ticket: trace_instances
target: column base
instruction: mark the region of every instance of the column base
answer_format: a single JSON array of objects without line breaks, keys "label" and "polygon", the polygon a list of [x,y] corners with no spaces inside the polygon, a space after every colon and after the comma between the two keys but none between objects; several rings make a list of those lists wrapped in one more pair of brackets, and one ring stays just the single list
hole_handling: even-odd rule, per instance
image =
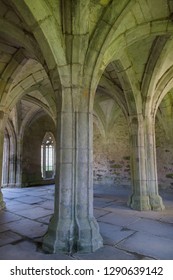
[{"label": "column base", "polygon": [[0,210],[4,209],[6,206],[5,202],[3,200],[3,195],[1,191],[0,192]]},{"label": "column base", "polygon": [[78,228],[79,234],[77,242],[77,251],[83,253],[88,253],[93,252],[97,250],[103,246],[103,240],[99,232],[99,227],[97,222],[95,218],[93,217],[89,219],[88,218],[79,220],[78,223]]},{"label": "column base", "polygon": [[128,206],[132,208],[133,209],[141,211],[144,211],[151,210],[149,198],[148,196],[143,196],[132,194],[130,197],[128,202]]},{"label": "column base", "polygon": [[157,211],[164,210],[165,208],[164,204],[163,203],[162,198],[158,195],[152,194],[154,195],[149,195],[149,197],[151,208],[153,211]]},{"label": "column base", "polygon": [[56,222],[54,216],[49,223],[48,231],[44,237],[43,241],[43,245],[42,247],[44,251],[51,253],[56,253],[60,251],[67,253],[76,253],[74,252],[88,253],[93,252],[103,246],[103,241],[101,236],[99,232],[99,228],[97,223],[94,217],[91,219],[86,219],[81,223],[73,225],[72,221],[63,219]]}]

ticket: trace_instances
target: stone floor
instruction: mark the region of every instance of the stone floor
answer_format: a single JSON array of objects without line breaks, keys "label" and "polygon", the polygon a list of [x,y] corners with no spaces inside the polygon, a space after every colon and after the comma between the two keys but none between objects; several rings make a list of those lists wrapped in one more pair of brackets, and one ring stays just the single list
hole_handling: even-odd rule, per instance
[{"label": "stone floor", "polygon": [[46,231],[51,216],[53,212],[53,203],[54,186],[43,186],[37,187],[18,189],[3,189],[4,200],[6,201],[6,209],[0,212],[0,260],[37,259],[59,259],[64,260],[77,259],[90,260],[94,259],[119,260],[168,259],[173,260],[173,192],[164,192],[162,195],[166,209],[160,212],[140,212],[128,208],[126,204],[129,193],[128,189],[124,188],[120,188],[116,190],[112,187],[107,188],[97,187],[94,188],[94,212],[100,227],[100,231],[103,237],[104,243],[104,247],[91,254],[75,254],[70,256],[62,253],[54,254],[47,254],[42,251],[41,247],[42,241],[42,237]]}]

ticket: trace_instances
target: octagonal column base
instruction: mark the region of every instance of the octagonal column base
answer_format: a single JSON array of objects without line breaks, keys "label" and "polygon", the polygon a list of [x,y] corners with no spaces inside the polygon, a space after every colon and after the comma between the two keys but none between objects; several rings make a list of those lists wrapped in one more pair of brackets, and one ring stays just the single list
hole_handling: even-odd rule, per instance
[{"label": "octagonal column base", "polygon": [[160,211],[165,209],[165,207],[163,203],[162,198],[157,194],[152,194],[154,195],[149,195],[149,197],[151,208],[153,211]]},{"label": "octagonal column base", "polygon": [[4,209],[6,206],[5,202],[3,200],[3,195],[1,191],[0,192],[0,210]]},{"label": "octagonal column base", "polygon": [[149,198],[148,196],[145,196],[133,194],[134,195],[131,195],[128,202],[128,206],[132,208],[133,209],[141,211],[144,211],[151,210],[151,208]]},{"label": "octagonal column base", "polygon": [[49,225],[48,231],[43,240],[43,250],[44,250],[50,253],[56,253],[60,251],[71,254],[76,252],[87,253],[93,252],[103,246],[103,241],[101,236],[99,232],[99,228],[97,223],[94,217],[90,219],[85,218],[81,224],[79,220],[79,223],[75,225],[69,220],[59,220],[57,224],[54,217],[53,217]]}]

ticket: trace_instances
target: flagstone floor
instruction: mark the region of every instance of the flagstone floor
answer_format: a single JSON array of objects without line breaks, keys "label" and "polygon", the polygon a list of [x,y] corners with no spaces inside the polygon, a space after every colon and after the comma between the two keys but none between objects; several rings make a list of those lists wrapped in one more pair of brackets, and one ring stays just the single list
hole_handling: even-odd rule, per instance
[{"label": "flagstone floor", "polygon": [[0,212],[0,260],[30,260],[34,259],[43,260],[81,260],[144,260],[157,259],[166,260],[168,259],[173,260],[173,191],[165,192],[161,192],[166,209],[158,212],[152,211],[137,211],[130,209],[127,205],[127,200],[130,193],[128,189],[124,187],[120,188],[106,187],[106,188],[95,186],[94,191],[94,213],[100,227],[100,231],[105,245],[100,249],[93,253],[87,254],[82,254],[76,253],[72,255],[64,254],[60,252],[56,254],[48,254],[42,251],[42,238],[47,229],[50,218],[53,212],[54,198],[54,185],[26,188],[3,188],[3,194],[6,205],[6,209]]}]

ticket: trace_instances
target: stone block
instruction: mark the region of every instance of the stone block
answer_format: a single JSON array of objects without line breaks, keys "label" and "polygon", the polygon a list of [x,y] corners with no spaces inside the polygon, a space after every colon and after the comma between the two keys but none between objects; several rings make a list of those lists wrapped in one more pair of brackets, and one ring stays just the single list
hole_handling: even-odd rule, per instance
[{"label": "stone block", "polygon": [[[169,5],[167,5],[167,3],[163,0],[152,0],[148,1],[148,3],[149,9],[151,13],[153,18],[155,19],[166,18],[169,14]],[[156,7],[162,7],[160,8],[154,8]]]},{"label": "stone block", "polygon": [[29,196],[21,197],[20,199],[20,197],[15,200],[21,202],[28,204],[34,204],[44,201],[44,199],[42,198],[31,196],[27,195]]},{"label": "stone block", "polygon": [[129,227],[130,224],[135,222],[135,221],[139,220],[139,218],[134,216],[125,215],[118,213],[119,214],[113,213],[109,213],[111,214],[108,214],[98,219],[99,222],[102,222],[110,224],[115,225],[126,227]]},{"label": "stone block", "polygon": [[[22,194],[20,193],[8,192],[4,192],[3,190],[3,197],[6,199],[11,199],[20,198],[18,197],[22,198]],[[24,197],[25,197],[24,193],[23,196]]]},{"label": "stone block", "polygon": [[52,199],[53,200],[48,199],[47,201],[42,202],[37,205],[39,205],[44,208],[46,209],[50,209],[53,210],[54,208],[54,200]]},{"label": "stone block", "polygon": [[[2,224],[0,226],[0,233],[4,232],[8,230],[8,226],[7,228],[6,225]],[[1,235],[0,237],[1,239]]]},{"label": "stone block", "polygon": [[104,246],[104,247],[98,250],[94,253],[90,254],[79,254],[79,253],[74,255],[75,258],[82,260],[134,260],[138,258],[133,254],[126,252],[123,251],[113,247],[108,246]]},{"label": "stone block", "polygon": [[165,23],[162,21],[155,21],[157,22],[152,22],[151,27],[151,32],[152,34],[155,33],[158,35],[159,34],[165,34],[167,30],[167,25],[166,21]]},{"label": "stone block", "polygon": [[45,254],[42,252],[37,252],[36,250],[36,246],[33,246],[33,244],[29,244],[29,242],[23,242],[18,244],[12,245],[6,245],[2,247],[0,247],[0,260],[71,260],[73,259],[69,256],[61,253],[55,254]]},{"label": "stone block", "polygon": [[41,223],[46,224],[48,225],[52,216],[53,215],[47,215],[49,216],[39,218],[35,221],[37,221]]},{"label": "stone block", "polygon": [[144,16],[140,7],[139,3],[137,2],[134,6],[132,11],[135,18],[138,24],[142,24],[140,23],[144,22],[145,18],[144,20]]},{"label": "stone block", "polygon": [[148,1],[146,0],[140,0],[139,3],[141,10],[143,14],[144,16],[145,14],[145,20],[148,21],[146,20],[151,21],[153,19],[152,16],[150,6]]},{"label": "stone block", "polygon": [[150,219],[139,219],[141,220],[133,221],[135,222],[129,225],[128,224],[128,228],[136,231],[144,232],[154,235],[152,236],[157,236],[164,237],[168,239],[172,239],[173,241],[173,230],[172,225],[166,224],[159,221],[155,221]]},{"label": "stone block", "polygon": [[101,209],[94,209],[94,217],[96,217],[96,219],[105,215],[109,213],[109,211],[105,211]]},{"label": "stone block", "polygon": [[8,228],[17,233],[29,238],[34,238],[42,236],[46,233],[47,227],[47,226],[42,224],[38,222],[23,218],[23,219],[14,222],[8,223]]},{"label": "stone block", "polygon": [[0,214],[0,224],[3,225],[11,222],[20,220],[21,218],[20,216],[10,213],[6,211],[1,211]]},{"label": "stone block", "polygon": [[129,252],[135,252],[144,256],[147,256],[156,259],[166,260],[170,260],[173,259],[173,242],[172,240],[160,237],[154,236],[151,234],[138,232],[118,244],[117,247],[121,249],[126,250]]},{"label": "stone block", "polygon": [[52,212],[54,211],[46,209],[45,209],[41,207],[38,206],[28,209],[17,212],[15,213],[19,215],[20,215],[29,219],[36,219],[47,216],[48,215],[53,214]]},{"label": "stone block", "polygon": [[26,210],[27,208],[27,210],[31,208],[33,208],[36,206],[26,204],[24,203],[16,202],[14,203],[10,203],[6,204],[6,210],[10,212],[17,213],[15,212],[19,212],[19,216],[21,212],[21,211]]},{"label": "stone block", "polygon": [[19,235],[13,232],[9,231],[4,231],[6,232],[2,232],[0,235],[0,246],[1,246],[12,243],[16,241],[18,241],[22,239],[23,238]]},{"label": "stone block", "polygon": [[129,45],[131,45],[136,42],[140,39],[146,38],[150,33],[151,32],[150,28],[150,24],[148,23],[140,25],[133,29],[128,31],[126,31],[125,36],[126,40],[126,44]]},{"label": "stone block", "polygon": [[122,227],[105,223],[101,222],[99,223],[100,231],[101,236],[102,234],[104,244],[114,245],[118,243],[122,240],[130,236],[134,233],[134,231],[126,228],[122,228]]}]

